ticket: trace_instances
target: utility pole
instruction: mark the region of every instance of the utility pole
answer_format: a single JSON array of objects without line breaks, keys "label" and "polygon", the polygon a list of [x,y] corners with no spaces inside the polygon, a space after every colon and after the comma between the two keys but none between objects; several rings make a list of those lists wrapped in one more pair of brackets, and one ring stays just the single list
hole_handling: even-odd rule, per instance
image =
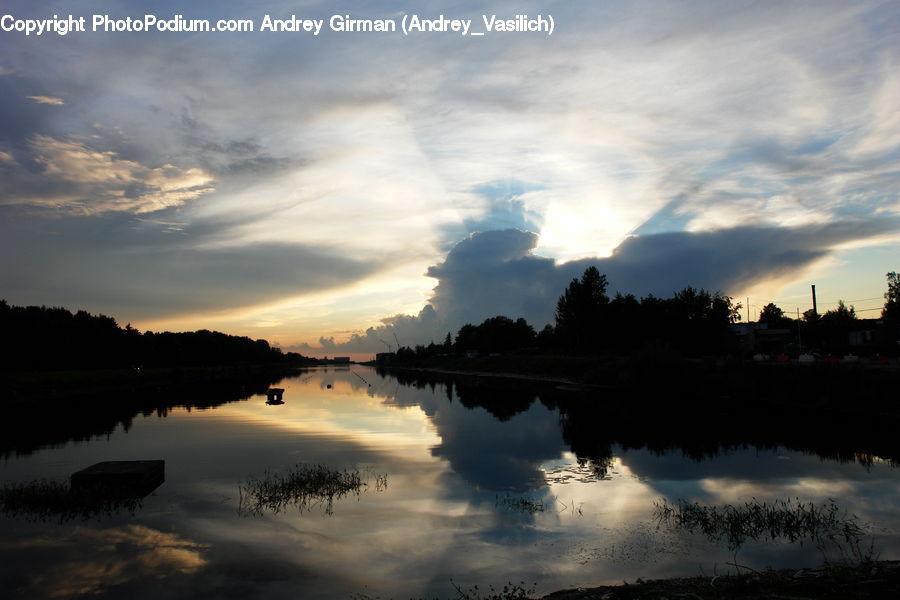
[{"label": "utility pole", "polygon": [[750,300],[748,296],[747,298],[747,321],[749,324],[750,320]]},{"label": "utility pole", "polygon": [[818,315],[817,311],[816,290],[816,286],[813,284],[811,287],[812,294],[813,312],[814,315]]}]

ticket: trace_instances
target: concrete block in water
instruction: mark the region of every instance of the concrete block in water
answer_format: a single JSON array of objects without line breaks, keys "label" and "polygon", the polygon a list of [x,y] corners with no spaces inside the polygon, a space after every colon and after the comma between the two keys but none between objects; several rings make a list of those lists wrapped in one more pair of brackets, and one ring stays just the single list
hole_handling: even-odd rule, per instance
[{"label": "concrete block in water", "polygon": [[119,497],[144,497],[164,482],[165,478],[165,460],[140,460],[138,461],[107,461],[98,463],[75,473],[71,477],[71,487],[73,491],[95,490]]}]

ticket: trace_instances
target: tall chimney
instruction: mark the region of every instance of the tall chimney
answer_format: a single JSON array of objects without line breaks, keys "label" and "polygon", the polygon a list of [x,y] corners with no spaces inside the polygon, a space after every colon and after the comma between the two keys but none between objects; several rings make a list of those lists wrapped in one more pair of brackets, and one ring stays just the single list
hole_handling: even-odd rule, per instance
[{"label": "tall chimney", "polygon": [[813,283],[813,285],[811,285],[812,295],[813,310],[813,314],[818,315],[817,310],[816,291],[816,287]]}]

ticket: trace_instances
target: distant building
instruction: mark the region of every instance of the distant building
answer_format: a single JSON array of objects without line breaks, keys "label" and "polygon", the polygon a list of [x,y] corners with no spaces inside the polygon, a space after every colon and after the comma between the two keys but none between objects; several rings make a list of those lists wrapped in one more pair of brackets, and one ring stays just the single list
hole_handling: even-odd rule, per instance
[{"label": "distant building", "polygon": [[350,365],[351,361],[350,357],[342,356],[336,356],[330,359],[326,356],[319,361],[320,364]]}]

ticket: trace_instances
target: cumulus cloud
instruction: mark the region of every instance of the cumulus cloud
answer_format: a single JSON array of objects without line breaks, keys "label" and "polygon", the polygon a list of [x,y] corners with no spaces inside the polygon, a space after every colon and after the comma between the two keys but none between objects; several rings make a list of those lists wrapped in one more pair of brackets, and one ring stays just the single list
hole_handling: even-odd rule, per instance
[{"label": "cumulus cloud", "polygon": [[447,331],[455,333],[463,323],[476,323],[493,316],[522,317],[538,329],[554,321],[555,303],[571,280],[578,277],[592,264],[608,277],[610,293],[669,296],[689,285],[733,294],[756,283],[794,273],[831,254],[841,244],[874,238],[897,231],[900,223],[896,218],[789,227],[763,226],[742,226],[703,232],[674,232],[631,236],[621,243],[609,257],[594,257],[565,262],[537,255],[538,234],[520,230],[498,230],[474,233],[453,247],[443,262],[430,268],[427,273],[438,281],[428,304],[418,315],[400,315],[385,319],[380,327],[371,328],[343,343],[323,338],[319,343],[331,353],[338,351],[363,352],[383,351],[401,335],[404,346],[442,340]]},{"label": "cumulus cloud", "polygon": [[[504,388],[484,390],[463,390],[457,388],[458,393],[465,393],[471,397],[461,399],[462,404],[446,405],[435,410],[431,418],[440,435],[441,443],[432,449],[432,454],[449,461],[455,472],[481,490],[523,492],[541,487],[546,484],[545,474],[539,467],[548,461],[559,458],[566,449],[560,437],[558,426],[554,419],[547,419],[548,408],[534,401],[534,393],[522,392],[516,393]],[[525,411],[512,417],[516,427],[506,426],[500,419],[488,418],[479,410],[468,410],[462,406],[478,406],[479,396],[490,396],[485,403],[489,406],[500,404],[508,408],[515,406]]]}]

